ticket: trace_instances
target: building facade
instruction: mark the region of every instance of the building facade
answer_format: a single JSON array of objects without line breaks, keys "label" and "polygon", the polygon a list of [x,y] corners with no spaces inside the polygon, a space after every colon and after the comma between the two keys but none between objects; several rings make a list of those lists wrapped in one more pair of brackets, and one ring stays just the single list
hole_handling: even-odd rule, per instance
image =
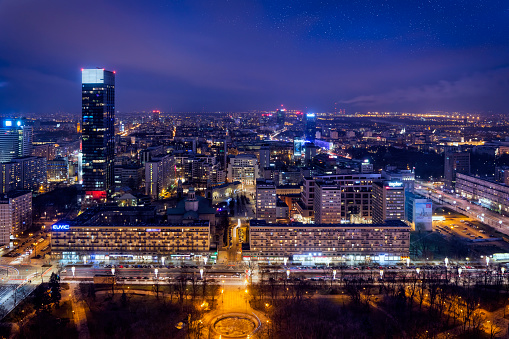
[{"label": "building facade", "polygon": [[405,220],[412,226],[413,230],[418,231],[432,231],[432,222],[433,204],[431,199],[425,198],[419,195],[411,193],[407,191],[405,193]]},{"label": "building facade", "polygon": [[456,177],[457,173],[470,174],[470,153],[466,152],[452,152],[446,149],[444,157],[444,188],[451,191],[454,190],[456,182]]},{"label": "building facade", "polygon": [[456,187],[455,189],[456,193],[469,200],[474,201],[482,206],[501,214],[509,215],[509,186],[486,178],[479,178],[469,175],[458,173],[456,176]]},{"label": "building facade", "polygon": [[397,181],[402,182],[405,190],[409,192],[414,192],[415,180],[415,174],[413,170],[391,169],[393,170],[382,170],[382,179],[390,181]]},{"label": "building facade", "polygon": [[[82,69],[82,76],[82,155],[83,187],[88,196],[105,196],[106,191],[114,184],[114,139],[115,133],[114,129],[115,117],[115,73],[101,69]],[[99,195],[93,192],[104,192]]]},{"label": "building facade", "polygon": [[402,221],[405,220],[405,191],[403,183],[398,181],[383,181],[381,182],[373,182],[373,214],[372,223],[383,223],[390,220],[398,220]]},{"label": "building facade", "polygon": [[167,155],[163,155],[161,156],[153,157],[152,160],[145,162],[145,194],[150,196],[153,199],[158,199],[175,179],[175,162],[173,156]]},{"label": "building facade", "polygon": [[336,224],[341,222],[341,192],[340,187],[332,182],[327,182],[317,181],[315,184],[314,207],[314,220],[316,224]]},{"label": "building facade", "polygon": [[377,262],[392,261],[398,261],[409,255],[410,235],[410,227],[401,221],[392,221],[382,224],[302,224],[298,223],[292,224],[272,224],[259,220],[251,220],[249,232],[250,244],[250,254],[243,254],[251,259],[256,258],[261,261],[268,260],[281,260],[290,257],[295,261],[301,261],[319,263],[358,261],[373,261]]},{"label": "building facade", "polygon": [[0,195],[0,245],[5,245],[9,243],[9,237],[11,234],[16,235],[28,229],[32,226],[32,192],[17,190],[4,194]]},{"label": "building facade", "polygon": [[33,135],[33,130],[31,126],[27,126],[25,121],[22,119],[0,119],[0,163],[10,162],[13,158],[30,156],[31,154]]},{"label": "building facade", "polygon": [[256,184],[256,180],[259,176],[259,170],[258,161],[257,157],[253,154],[239,154],[233,157],[230,157],[228,165],[228,173],[227,177],[229,182],[240,181],[244,185],[253,186]]},{"label": "building facade", "polygon": [[270,180],[264,180],[258,179],[256,183],[256,218],[267,221],[269,223],[275,223],[277,218],[276,214],[277,200],[276,186],[274,182]]},{"label": "building facade", "polygon": [[315,185],[315,181],[331,181],[341,189],[341,222],[348,223],[354,218],[363,222],[369,222],[372,218],[372,192],[373,182],[380,179],[380,174],[348,173],[350,174],[319,175],[303,178],[303,186],[301,194],[301,198],[297,206],[297,211],[305,220],[310,221],[314,219],[314,207]]},{"label": "building facade", "polygon": [[57,159],[47,161],[47,178],[49,182],[60,182],[69,180],[69,164],[67,158],[55,158]]},{"label": "building facade", "polygon": [[311,143],[315,141],[316,133],[316,115],[312,113],[309,113],[305,115],[305,139],[307,142],[311,142]]},{"label": "building facade", "polygon": [[207,253],[210,248],[210,228],[208,220],[185,224],[173,224],[161,222],[151,222],[155,212],[149,208],[137,207],[125,207],[108,210],[101,208],[90,209],[73,220],[67,222],[63,221],[53,225],[51,240],[52,253],[55,257],[67,260],[83,260],[83,255],[90,259],[120,258],[129,259],[151,259],[155,256],[176,256]]}]

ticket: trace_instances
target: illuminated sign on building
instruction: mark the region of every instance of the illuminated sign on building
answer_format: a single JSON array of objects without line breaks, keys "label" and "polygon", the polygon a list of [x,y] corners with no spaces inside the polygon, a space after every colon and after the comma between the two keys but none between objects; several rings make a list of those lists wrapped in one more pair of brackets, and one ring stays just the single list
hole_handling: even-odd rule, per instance
[{"label": "illuminated sign on building", "polygon": [[303,150],[305,142],[305,140],[299,139],[294,139],[294,157],[300,157],[304,154]]},{"label": "illuminated sign on building", "polygon": [[54,224],[56,225],[52,225],[52,230],[55,231],[68,231],[70,229],[70,225],[68,224]]},{"label": "illuminated sign on building", "polygon": [[399,187],[403,186],[403,183],[401,182],[390,182],[388,183],[389,187]]},{"label": "illuminated sign on building", "polygon": [[146,229],[146,232],[159,232],[162,230],[160,229]]}]

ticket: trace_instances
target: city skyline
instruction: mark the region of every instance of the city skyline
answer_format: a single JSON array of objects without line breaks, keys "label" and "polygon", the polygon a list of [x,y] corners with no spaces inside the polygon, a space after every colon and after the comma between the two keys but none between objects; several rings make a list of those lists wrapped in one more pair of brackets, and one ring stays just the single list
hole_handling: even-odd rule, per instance
[{"label": "city skyline", "polygon": [[80,69],[99,67],[118,71],[117,110],[125,112],[158,109],[164,112],[253,110],[291,106],[310,112],[332,111],[336,108],[349,111],[454,111],[507,113],[505,94],[509,89],[506,79],[509,71],[506,61],[509,53],[506,42],[508,9],[501,2],[469,3],[418,2],[410,4],[394,1],[382,3],[369,2],[327,3],[281,2],[275,3],[261,2],[244,4],[196,2],[166,3],[158,1],[148,4],[120,2],[79,4],[56,1],[43,5],[32,1],[21,3],[7,1],[0,4],[0,20],[2,53],[0,59],[0,114],[79,112]]}]

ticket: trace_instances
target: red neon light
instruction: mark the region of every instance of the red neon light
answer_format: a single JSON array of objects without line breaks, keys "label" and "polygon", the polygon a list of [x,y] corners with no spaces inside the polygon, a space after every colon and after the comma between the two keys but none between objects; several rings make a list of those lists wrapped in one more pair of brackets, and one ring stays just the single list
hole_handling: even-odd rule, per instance
[{"label": "red neon light", "polygon": [[106,199],[106,191],[86,191],[86,195],[88,196],[92,196],[92,199],[95,200]]}]

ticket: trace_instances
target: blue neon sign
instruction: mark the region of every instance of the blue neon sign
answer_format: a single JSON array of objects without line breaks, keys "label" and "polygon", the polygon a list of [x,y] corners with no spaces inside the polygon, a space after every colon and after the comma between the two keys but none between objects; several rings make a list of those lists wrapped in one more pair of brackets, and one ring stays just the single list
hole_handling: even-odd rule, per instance
[{"label": "blue neon sign", "polygon": [[55,231],[68,231],[70,229],[70,225],[68,224],[54,224],[56,225],[52,225],[52,230]]}]

